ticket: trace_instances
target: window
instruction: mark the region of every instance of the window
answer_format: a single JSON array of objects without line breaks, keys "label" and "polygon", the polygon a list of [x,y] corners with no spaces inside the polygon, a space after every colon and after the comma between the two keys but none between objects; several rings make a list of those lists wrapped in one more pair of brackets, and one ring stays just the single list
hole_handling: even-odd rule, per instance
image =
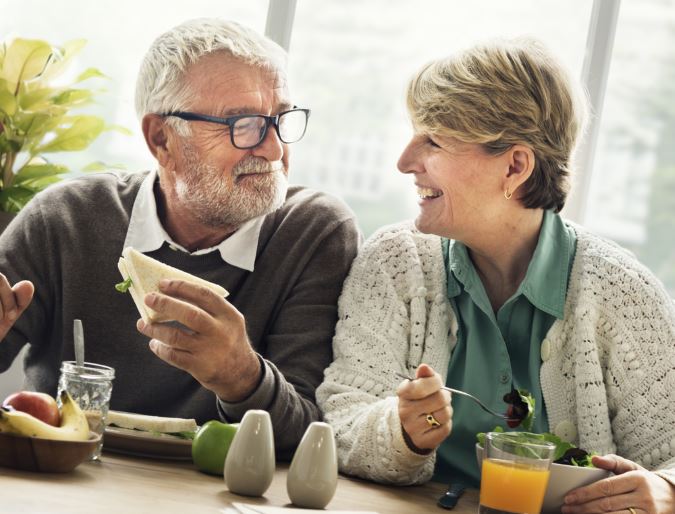
[{"label": "window", "polygon": [[335,193],[343,197],[357,213],[362,228],[367,236],[382,225],[414,217],[417,209],[413,180],[397,172],[396,161],[412,132],[404,104],[405,87],[410,76],[428,60],[448,55],[459,48],[490,37],[528,35],[542,39],[566,64],[574,77],[580,76],[592,3],[580,0],[570,2],[530,1],[514,3],[495,0],[478,2],[449,2],[442,0],[372,0],[365,2],[354,0],[324,0],[320,2],[298,2],[290,50],[291,88],[299,103],[312,109],[312,115],[305,139],[293,149],[291,175],[293,181]]},{"label": "window", "polygon": [[644,2],[622,2],[618,21],[605,101],[584,224],[594,231],[612,239],[630,250],[663,281],[671,295],[675,295],[675,0],[648,0]]}]

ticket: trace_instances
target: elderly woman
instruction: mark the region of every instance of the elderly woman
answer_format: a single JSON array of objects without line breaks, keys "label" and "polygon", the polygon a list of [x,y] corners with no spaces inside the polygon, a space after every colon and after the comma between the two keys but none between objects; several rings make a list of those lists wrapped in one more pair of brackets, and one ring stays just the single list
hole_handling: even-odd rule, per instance
[{"label": "elderly woman", "polygon": [[[549,431],[585,449],[605,456],[593,458],[594,465],[611,470],[617,475],[569,494],[564,512],[675,512],[675,307],[657,279],[628,252],[559,217],[566,198],[571,157],[583,123],[583,102],[563,70],[541,45],[529,39],[489,43],[425,66],[410,83],[406,98],[415,133],[399,159],[399,170],[413,178],[419,197],[419,214],[415,222],[385,228],[371,238],[353,265],[341,297],[334,346],[334,358],[316,395],[320,406],[336,432],[341,471],[382,482],[413,484],[435,477],[478,484],[480,478],[474,453],[475,433],[492,430],[500,421],[464,398],[453,398],[440,388],[445,385],[472,393],[497,412],[507,411],[502,397],[514,387],[528,389],[536,401],[535,432]],[[395,372],[415,377],[399,384]]]}]

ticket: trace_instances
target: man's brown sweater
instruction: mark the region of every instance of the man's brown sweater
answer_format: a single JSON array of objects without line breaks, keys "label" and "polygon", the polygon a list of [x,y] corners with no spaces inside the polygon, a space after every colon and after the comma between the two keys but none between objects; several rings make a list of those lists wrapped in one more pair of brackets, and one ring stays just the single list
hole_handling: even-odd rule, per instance
[{"label": "man's brown sweater", "polygon": [[0,345],[0,371],[7,368],[24,344],[31,342],[25,362],[26,388],[55,394],[61,360],[74,360],[72,330],[73,318],[84,321],[86,361],[113,366],[116,371],[110,408],[154,415],[196,418],[199,424],[211,419],[240,420],[247,409],[265,409],[271,414],[277,448],[282,454],[294,448],[309,423],[321,418],[313,396],[332,357],[331,343],[337,316],[337,300],[361,238],[353,214],[343,203],[327,195],[298,187],[290,188],[285,205],[264,219],[253,273],[225,263],[217,250],[197,257],[165,245],[147,255],[227,288],[231,295],[227,298],[245,317],[250,341],[264,364],[264,376],[257,390],[243,402],[234,404],[220,402],[188,374],[163,362],[148,349],[148,339],[134,328],[139,315],[130,296],[116,291],[114,285],[122,280],[117,269],[134,201],[145,174],[121,174],[103,173],[63,182],[39,194],[25,207],[0,238],[0,269],[12,284],[24,278],[33,282],[36,289],[33,301]]}]

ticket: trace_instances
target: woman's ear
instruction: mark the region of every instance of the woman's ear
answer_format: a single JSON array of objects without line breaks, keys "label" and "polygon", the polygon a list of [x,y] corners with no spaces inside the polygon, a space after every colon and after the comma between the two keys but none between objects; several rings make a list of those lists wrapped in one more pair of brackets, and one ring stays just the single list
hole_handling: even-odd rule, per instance
[{"label": "woman's ear", "polygon": [[532,149],[524,145],[513,145],[507,153],[508,159],[508,170],[504,179],[504,186],[505,194],[510,197],[531,175],[534,169],[535,163],[535,157]]},{"label": "woman's ear", "polygon": [[168,127],[164,121],[163,117],[153,113],[149,113],[144,116],[142,120],[142,129],[147,146],[152,154],[162,167],[166,168],[168,163],[171,159],[171,154],[168,142],[170,136]]}]

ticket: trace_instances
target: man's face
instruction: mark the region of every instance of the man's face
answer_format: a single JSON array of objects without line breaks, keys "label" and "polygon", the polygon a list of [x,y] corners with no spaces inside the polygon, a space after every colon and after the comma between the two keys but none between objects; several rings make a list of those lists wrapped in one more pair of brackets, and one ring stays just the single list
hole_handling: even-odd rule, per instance
[{"label": "man's face", "polygon": [[[287,190],[288,148],[279,139],[274,127],[270,127],[263,142],[253,149],[242,150],[232,146],[228,126],[209,122],[191,121],[192,135],[187,137],[177,136],[172,147],[175,166],[167,175],[170,188],[168,201],[177,201],[204,225],[213,228],[236,227],[250,219],[273,211],[282,205]],[[187,110],[201,114],[224,117],[240,114],[255,114],[274,115],[292,107],[284,75],[280,72],[263,69],[242,63],[222,53],[215,53],[202,58],[188,69],[186,77],[193,99]]]}]

